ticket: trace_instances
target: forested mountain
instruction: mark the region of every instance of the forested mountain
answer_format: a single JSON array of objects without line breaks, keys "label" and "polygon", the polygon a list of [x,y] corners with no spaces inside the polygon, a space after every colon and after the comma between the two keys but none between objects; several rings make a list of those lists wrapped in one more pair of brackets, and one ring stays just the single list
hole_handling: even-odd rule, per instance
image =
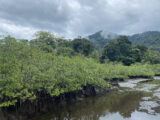
[{"label": "forested mountain", "polygon": [[118,35],[110,32],[100,31],[99,31],[94,34],[88,36],[88,38],[94,45],[96,49],[99,49],[104,47],[104,46],[107,42],[116,40],[118,37]]},{"label": "forested mountain", "polygon": [[145,32],[143,33],[137,34],[130,36],[129,35],[129,40],[131,40],[133,44],[134,45],[138,44],[142,44],[153,49],[155,49],[160,50],[160,32],[158,31],[147,31],[149,32]]},{"label": "forested mountain", "polygon": [[[128,37],[129,40],[132,41],[133,45],[140,44],[141,44],[153,49],[160,50],[160,32],[158,31],[149,31],[147,32],[136,34],[129,36]],[[104,47],[104,45],[110,41],[114,41],[119,35],[112,33],[109,32],[107,33],[103,31],[100,31],[96,33],[88,36],[88,39],[94,44],[96,49],[99,49]]]}]

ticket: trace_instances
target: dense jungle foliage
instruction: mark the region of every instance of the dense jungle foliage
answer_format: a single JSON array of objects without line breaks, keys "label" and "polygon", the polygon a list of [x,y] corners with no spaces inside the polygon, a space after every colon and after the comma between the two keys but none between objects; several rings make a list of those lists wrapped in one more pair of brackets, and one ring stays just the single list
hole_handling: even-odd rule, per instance
[{"label": "dense jungle foliage", "polygon": [[[108,44],[101,50],[98,51],[94,50],[94,47],[90,41],[84,38],[78,38],[71,41],[60,38],[56,38],[52,33],[40,31],[35,34],[35,39],[30,41],[23,39],[16,39],[10,36],[5,37],[0,40],[0,107],[8,106],[13,105],[17,102],[20,101],[30,100],[31,101],[36,99],[38,93],[42,91],[46,91],[50,96],[58,96],[64,93],[73,91],[80,90],[87,85],[93,85],[101,87],[110,87],[109,80],[116,78],[143,77],[148,77],[160,74],[160,63],[159,59],[160,57],[159,52],[151,50],[144,46],[140,46],[132,47],[131,41],[130,43],[127,37],[122,36],[115,41]],[[129,63],[130,59],[134,59],[132,63]],[[126,63],[131,66],[125,66]],[[100,62],[103,61],[103,64]]]},{"label": "dense jungle foliage", "polygon": [[[110,42],[104,47],[101,59],[102,62],[105,58],[107,58],[111,61],[119,61],[126,65],[130,65],[136,62],[142,62],[143,59],[147,60],[147,58],[144,58],[145,54],[147,54],[148,48],[146,46],[142,45],[137,45],[133,47],[131,42],[127,39],[129,38],[125,36],[120,36],[116,41],[112,42]],[[159,61],[158,61],[154,63],[159,63]]]}]

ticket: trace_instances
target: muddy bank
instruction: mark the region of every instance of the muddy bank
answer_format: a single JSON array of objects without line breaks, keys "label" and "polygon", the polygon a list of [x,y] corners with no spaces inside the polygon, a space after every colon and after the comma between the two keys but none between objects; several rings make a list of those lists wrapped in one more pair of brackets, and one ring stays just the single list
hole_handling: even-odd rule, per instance
[{"label": "muddy bank", "polygon": [[142,76],[129,76],[128,75],[129,79],[134,79],[139,78],[137,79],[144,78],[148,78],[149,79],[154,77],[148,76],[144,76],[140,75]]}]

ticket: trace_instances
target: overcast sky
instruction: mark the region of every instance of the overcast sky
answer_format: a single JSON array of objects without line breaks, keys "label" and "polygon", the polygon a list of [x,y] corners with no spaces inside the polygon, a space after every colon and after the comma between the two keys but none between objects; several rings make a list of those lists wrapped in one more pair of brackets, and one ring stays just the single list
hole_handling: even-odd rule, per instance
[{"label": "overcast sky", "polygon": [[155,30],[160,30],[160,0],[0,0],[0,34],[9,34],[15,37],[20,38],[25,38],[30,39],[34,32],[40,30],[48,31],[52,32],[58,36],[69,38],[80,36],[78,35],[85,36],[94,33],[100,30],[108,31],[120,34],[132,34],[140,32]]}]

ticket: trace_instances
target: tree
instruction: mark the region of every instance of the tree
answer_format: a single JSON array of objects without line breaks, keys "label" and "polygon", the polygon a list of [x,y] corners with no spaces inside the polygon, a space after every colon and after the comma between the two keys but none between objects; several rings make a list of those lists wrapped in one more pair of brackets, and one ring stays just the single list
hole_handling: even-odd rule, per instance
[{"label": "tree", "polygon": [[122,62],[126,65],[129,65],[133,63],[134,61],[131,57],[130,59],[131,55],[130,57],[132,49],[132,44],[128,39],[126,36],[120,36],[117,40],[113,42],[113,41],[108,43],[104,48],[103,51],[102,56],[100,61],[105,61],[103,60],[108,58],[111,61],[115,61]]},{"label": "tree", "polygon": [[132,44],[131,41],[129,41],[127,36],[121,36],[117,39],[116,44],[118,45],[121,56],[125,57],[123,56],[129,56],[131,52],[132,48]]},{"label": "tree", "polygon": [[53,52],[53,49],[57,48],[56,47],[56,39],[52,33],[43,31],[40,31],[36,32],[34,36],[37,37],[33,40],[31,40],[30,44],[32,45],[40,48],[44,51],[49,52]]},{"label": "tree", "polygon": [[9,36],[5,37],[5,38],[1,40],[0,45],[0,64],[3,66],[0,66],[1,70],[0,68],[0,74],[2,74],[6,76],[7,74],[11,73],[15,70],[16,70],[15,66],[17,61],[17,58],[14,56],[18,54],[19,47],[16,39],[10,36]]},{"label": "tree", "polygon": [[35,37],[36,37],[35,41],[43,42],[47,44],[48,45],[53,46],[51,47],[55,48],[55,43],[56,41],[54,35],[52,33],[43,31],[39,31],[35,33]]},{"label": "tree", "polygon": [[72,48],[71,42],[72,41],[61,38],[57,38],[56,42],[57,40],[57,46],[60,47],[68,47]]},{"label": "tree", "polygon": [[152,64],[159,64],[160,62],[160,52],[152,50],[149,50],[144,54],[142,62],[143,61],[144,62],[148,62]]},{"label": "tree", "polygon": [[103,56],[102,59],[106,59],[107,58],[111,61],[119,61],[120,59],[120,51],[118,46],[116,42],[110,42],[104,47],[102,55]]},{"label": "tree", "polygon": [[68,56],[70,57],[75,55],[75,53],[73,49],[69,47],[58,47],[57,51],[57,55]]},{"label": "tree", "polygon": [[72,46],[75,52],[83,54],[86,56],[87,56],[91,53],[93,52],[94,48],[93,44],[88,40],[84,38],[80,39],[82,38],[76,38],[78,39],[74,39],[72,42]]},{"label": "tree", "polygon": [[132,56],[135,60],[137,62],[141,62],[144,56],[148,49],[146,46],[142,45],[136,45],[132,50]]}]

